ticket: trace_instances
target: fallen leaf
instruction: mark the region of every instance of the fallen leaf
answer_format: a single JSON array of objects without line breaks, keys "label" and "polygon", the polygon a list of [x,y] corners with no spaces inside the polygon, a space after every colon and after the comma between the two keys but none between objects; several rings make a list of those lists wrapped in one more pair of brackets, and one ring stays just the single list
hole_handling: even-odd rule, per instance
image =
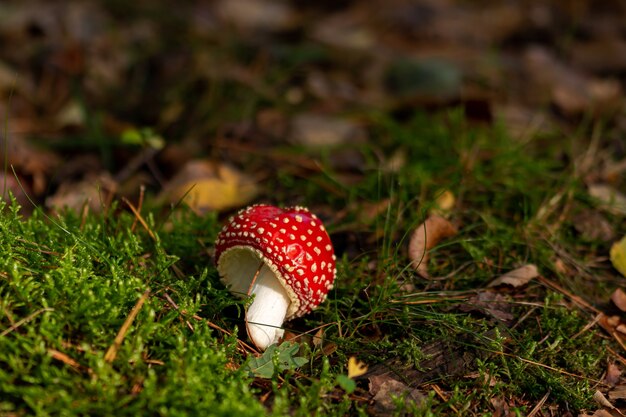
[{"label": "fallen leaf", "polygon": [[622,275],[626,276],[626,235],[620,240],[613,244],[610,250],[610,260],[613,265]]},{"label": "fallen leaf", "polygon": [[459,309],[464,312],[472,312],[477,311],[482,314],[487,314],[505,323],[509,323],[513,321],[515,317],[511,312],[511,302],[503,295],[490,290],[485,292],[484,290],[479,292],[474,296],[473,296],[465,303],[460,305]]},{"label": "fallen leaf", "polygon": [[528,264],[514,270],[508,272],[495,279],[488,284],[488,287],[492,287],[502,285],[510,285],[514,287],[519,287],[527,284],[531,280],[539,276],[538,270],[536,266],[532,264]]},{"label": "fallen leaf", "polygon": [[426,221],[416,228],[411,237],[409,244],[408,254],[411,264],[422,277],[429,278],[428,267],[429,251],[438,244],[441,240],[456,235],[457,231],[456,227],[446,219],[437,215],[430,215]]},{"label": "fallen leaf", "polygon": [[621,311],[626,312],[626,294],[622,289],[618,288],[617,288],[610,297],[615,306],[619,308]]},{"label": "fallen leaf", "polygon": [[626,399],[626,385],[621,385],[617,386],[608,392],[608,396],[611,401],[619,400],[623,400]]},{"label": "fallen leaf", "polygon": [[358,360],[356,357],[353,356],[349,358],[348,365],[348,378],[355,378],[362,375],[366,373],[369,367],[364,363]]},{"label": "fallen leaf", "polygon": [[603,407],[604,407],[617,412],[619,415],[623,415],[604,395],[603,393],[598,390],[596,390],[593,396],[594,401]]},{"label": "fallen leaf", "polygon": [[574,228],[579,232],[584,239],[592,241],[602,241],[607,242],[613,240],[615,233],[613,229],[613,226],[598,210],[586,209],[577,214],[573,219]]},{"label": "fallen leaf", "polygon": [[448,190],[444,190],[437,193],[438,195],[435,200],[434,207],[430,210],[430,214],[437,214],[442,215],[450,211],[454,206],[456,202],[456,198],[452,192]]},{"label": "fallen leaf", "polygon": [[352,143],[364,139],[364,131],[354,122],[348,120],[332,116],[308,113],[304,113],[294,117],[291,124],[291,142],[310,147],[328,147],[340,145],[348,142]]},{"label": "fallen leaf", "polygon": [[231,24],[242,30],[276,31],[288,29],[296,23],[296,14],[286,2],[277,2],[266,0],[221,0],[216,5],[216,14],[227,23]]},{"label": "fallen leaf", "polygon": [[517,415],[511,412],[508,404],[504,398],[500,396],[496,397],[490,398],[490,403],[494,408],[494,412],[493,417],[507,417]]},{"label": "fallen leaf", "polygon": [[396,405],[395,398],[404,397],[404,402],[408,407],[411,403],[418,404],[424,401],[426,397],[419,390],[412,388],[401,382],[392,378],[388,374],[369,377],[369,392],[373,397],[374,403],[371,410],[373,415],[378,416],[386,416],[392,414],[396,409]]},{"label": "fallen leaf", "polygon": [[259,192],[257,184],[249,177],[229,166],[203,160],[195,160],[189,162],[174,176],[161,193],[160,198],[164,199],[171,203],[176,203],[182,200],[195,211],[202,213],[212,210],[224,210],[242,206],[250,202]]},{"label": "fallen leaf", "polygon": [[607,367],[607,370],[603,382],[607,384],[608,385],[612,386],[616,385],[619,381],[622,373],[621,369],[614,363],[609,363]]},{"label": "fallen leaf", "polygon": [[332,47],[348,51],[371,51],[375,45],[377,38],[363,22],[361,18],[353,13],[338,13],[324,18],[317,21],[316,25],[312,28],[311,37],[316,40],[322,43]]},{"label": "fallen leaf", "polygon": [[118,185],[108,172],[102,172],[97,174],[93,173],[88,175],[82,180],[78,182],[65,182],[61,184],[55,194],[46,199],[45,204],[48,208],[58,211],[65,209],[69,209],[78,212],[83,209],[84,205],[88,204],[90,210],[97,213],[109,206],[113,197],[117,190]]},{"label": "fallen leaf", "polygon": [[588,187],[588,191],[591,196],[598,200],[600,208],[615,214],[622,215],[626,215],[626,196],[609,185],[605,184],[593,184]]}]

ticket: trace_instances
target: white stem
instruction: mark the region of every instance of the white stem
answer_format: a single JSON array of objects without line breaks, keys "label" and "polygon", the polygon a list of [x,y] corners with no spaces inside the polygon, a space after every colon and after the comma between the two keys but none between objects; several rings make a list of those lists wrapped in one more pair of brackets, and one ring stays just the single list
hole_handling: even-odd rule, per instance
[{"label": "white stem", "polygon": [[277,342],[283,334],[284,330],[280,328],[284,321],[290,302],[289,296],[271,270],[265,265],[262,266],[249,294],[254,295],[254,299],[246,313],[246,323],[248,335],[253,342],[259,349],[264,350],[270,345]]}]

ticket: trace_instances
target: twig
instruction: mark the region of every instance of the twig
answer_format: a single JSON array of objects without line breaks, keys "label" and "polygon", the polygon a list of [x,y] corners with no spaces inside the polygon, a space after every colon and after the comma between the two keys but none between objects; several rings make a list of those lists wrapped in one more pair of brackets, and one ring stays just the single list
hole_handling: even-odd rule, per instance
[{"label": "twig", "polygon": [[554,282],[542,276],[538,276],[538,280],[554,290],[561,293],[566,296],[572,301],[585,309],[590,310],[599,315],[600,311],[590,304],[580,297],[573,294],[565,289]]},{"label": "twig", "polygon": [[[142,185],[140,185],[139,194],[139,198],[138,203],[137,212],[141,212],[143,204],[145,191],[145,187],[142,183]],[[131,232],[134,233],[138,219],[136,216],[131,227]]]},{"label": "twig", "polygon": [[38,310],[26,317],[20,320],[8,328],[6,329],[1,333],[0,332],[0,337],[6,336],[8,334],[18,328],[22,325],[30,321],[39,315],[45,312],[50,312],[55,310],[52,308],[43,308],[39,310]]},{"label": "twig", "polygon": [[541,408],[545,403],[548,398],[551,391],[549,389],[546,393],[540,400],[533,408],[526,417],[534,417],[539,411],[540,413]]},{"label": "twig", "polygon": [[79,363],[68,355],[55,349],[49,348],[48,353],[51,357],[64,363],[69,366],[73,369],[77,371],[85,371],[89,374],[92,374],[92,369],[84,366]]},{"label": "twig", "polygon": [[523,358],[517,355],[504,352],[500,351],[494,351],[488,350],[489,352],[513,358],[521,361],[526,363],[541,367],[558,373],[564,375],[576,378],[578,379],[590,381],[602,385],[606,385],[604,382],[591,378],[582,375],[576,374],[560,369],[538,362]]},{"label": "twig", "polygon": [[121,345],[129,328],[145,302],[149,295],[151,289],[147,289],[142,295],[137,302],[126,319],[118,332],[116,337],[113,343],[109,348],[106,353],[104,359],[105,361],[110,363],[114,360]]},{"label": "twig", "polygon": [[128,206],[135,216],[135,217],[147,232],[153,241],[156,241],[156,237],[153,232],[148,225],[139,212],[135,207],[127,198],[123,197],[122,198],[123,202]]}]

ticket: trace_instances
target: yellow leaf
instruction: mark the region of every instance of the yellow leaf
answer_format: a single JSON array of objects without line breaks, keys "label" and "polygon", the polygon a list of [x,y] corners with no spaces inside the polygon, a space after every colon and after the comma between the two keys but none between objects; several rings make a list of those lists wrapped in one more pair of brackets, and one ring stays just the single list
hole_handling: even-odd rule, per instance
[{"label": "yellow leaf", "polygon": [[209,161],[198,160],[188,162],[163,190],[162,196],[171,203],[176,203],[181,199],[195,211],[202,213],[212,210],[224,210],[247,205],[258,193],[258,186],[254,181],[235,169],[229,166]]},{"label": "yellow leaf", "polygon": [[613,265],[622,275],[626,276],[626,236],[619,241],[613,244],[610,251],[610,258]]},{"label": "yellow leaf", "polygon": [[354,356],[349,358],[348,365],[348,378],[354,378],[360,376],[366,373],[369,367],[364,363],[360,361]]},{"label": "yellow leaf", "polygon": [[443,190],[439,192],[438,191],[438,195],[435,201],[434,207],[431,209],[430,214],[443,214],[450,211],[454,206],[456,202],[456,198],[452,192],[448,190]]}]

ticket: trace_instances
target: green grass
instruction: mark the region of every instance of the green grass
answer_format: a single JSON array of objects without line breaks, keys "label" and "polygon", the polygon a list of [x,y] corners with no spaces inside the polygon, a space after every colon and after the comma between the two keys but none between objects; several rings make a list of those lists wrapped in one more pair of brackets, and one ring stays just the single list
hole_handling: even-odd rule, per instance
[{"label": "green grass", "polygon": [[[428,372],[429,347],[442,342],[453,356],[474,358],[461,368],[433,375],[417,386],[427,396],[423,405],[407,404],[398,398],[396,416],[406,412],[425,416],[467,414],[486,415],[493,411],[492,398],[501,397],[523,416],[548,392],[547,404],[561,411],[593,408],[592,394],[608,360],[603,346],[609,343],[592,329],[579,333],[592,317],[571,304],[568,299],[535,281],[520,289],[498,290],[514,319],[506,326],[480,308],[463,309],[474,294],[496,276],[526,263],[536,263],[544,276],[583,296],[596,296],[581,289],[594,284],[560,273],[554,265],[555,246],[572,255],[605,250],[601,245],[581,246],[567,221],[556,221],[565,204],[590,205],[580,181],[557,158],[558,147],[547,149],[532,142],[517,143],[497,128],[471,127],[458,111],[439,115],[418,115],[403,123],[378,114],[364,114],[373,134],[372,144],[361,150],[365,162],[357,184],[350,183],[321,155],[321,170],[305,178],[292,175],[290,166],[277,166],[265,197],[281,205],[304,204],[331,209],[342,216],[327,216],[329,229],[339,253],[338,280],[327,302],[311,315],[285,325],[298,335],[322,326],[323,345],[302,343],[298,355],[308,360],[297,370],[275,372],[271,378],[254,378],[245,368],[250,358],[237,339],[245,340],[241,313],[245,304],[228,293],[220,283],[212,259],[213,241],[221,225],[217,215],[197,216],[181,207],[166,216],[144,213],[154,239],[121,207],[83,218],[68,212],[53,220],[36,211],[28,220],[20,217],[14,205],[3,205],[0,216],[0,415],[314,415],[366,415],[370,406],[367,378],[356,378],[356,390],[350,393],[337,381],[353,355],[372,367],[390,362],[400,370],[396,378],[410,385],[410,376]],[[422,222],[441,189],[451,189],[459,203],[451,215],[461,232],[435,249],[430,264],[431,275],[448,279],[426,281],[407,268],[405,248],[412,229]],[[104,357],[141,295],[149,289],[151,293],[128,330],[113,362]],[[407,161],[397,172],[384,172],[379,155],[403,152]],[[360,215],[363,206],[389,198],[390,206],[365,222]],[[553,196],[565,192],[554,214],[539,215]],[[401,291],[401,284],[413,283],[415,291],[407,295]]]}]

